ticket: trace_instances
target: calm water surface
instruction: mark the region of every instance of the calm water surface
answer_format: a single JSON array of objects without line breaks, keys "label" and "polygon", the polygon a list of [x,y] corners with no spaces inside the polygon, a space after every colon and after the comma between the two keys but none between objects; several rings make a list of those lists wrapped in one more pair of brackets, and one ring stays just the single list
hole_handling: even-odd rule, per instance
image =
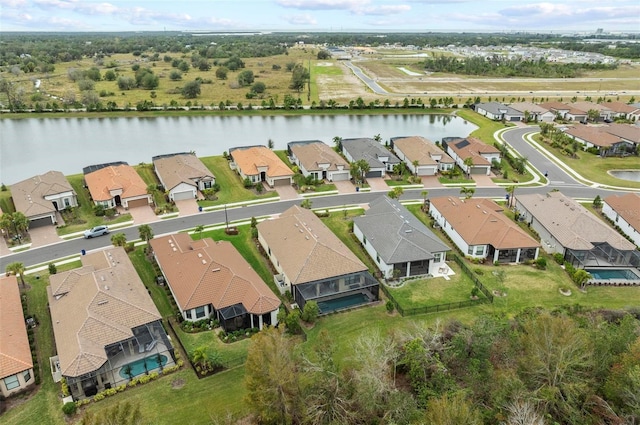
[{"label": "calm water surface", "polygon": [[233,147],[260,144],[265,146],[270,138],[274,141],[275,149],[285,149],[289,141],[318,139],[331,145],[335,135],[345,138],[381,136],[386,142],[390,137],[420,135],[434,141],[450,136],[466,137],[477,127],[458,117],[438,115],[371,115],[367,116],[345,115],[306,115],[302,116],[233,116],[94,118],[0,119],[0,181],[8,185],[50,170],[58,170],[66,175],[81,173],[83,167],[104,162],[125,161],[132,165],[144,162],[150,163],[152,156],[176,152],[195,151],[198,156],[219,155]]}]

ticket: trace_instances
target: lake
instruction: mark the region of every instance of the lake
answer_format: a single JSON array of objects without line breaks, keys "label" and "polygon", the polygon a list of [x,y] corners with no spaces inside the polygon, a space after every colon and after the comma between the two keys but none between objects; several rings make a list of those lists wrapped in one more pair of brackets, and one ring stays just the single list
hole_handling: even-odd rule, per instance
[{"label": "lake", "polygon": [[371,137],[379,133],[385,142],[392,137],[420,135],[436,142],[445,137],[466,137],[478,127],[460,118],[448,115],[392,115],[217,116],[209,116],[86,118],[56,118],[0,119],[0,181],[8,185],[50,170],[62,171],[65,175],[82,173],[82,167],[106,162],[123,161],[133,165],[143,162],[150,163],[153,156],[162,154],[194,151],[199,156],[219,155],[233,147],[252,145],[267,145],[269,139],[273,140],[276,150],[286,149],[287,142],[299,140],[320,140],[332,146],[332,139],[337,136],[344,138]]}]

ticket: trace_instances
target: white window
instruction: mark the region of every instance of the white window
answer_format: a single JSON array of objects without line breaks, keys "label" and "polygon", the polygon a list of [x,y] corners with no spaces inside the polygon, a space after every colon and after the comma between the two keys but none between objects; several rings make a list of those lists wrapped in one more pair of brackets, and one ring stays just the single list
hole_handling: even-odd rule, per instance
[{"label": "white window", "polygon": [[473,246],[469,246],[468,249],[468,253],[469,255],[473,255],[474,248]]},{"label": "white window", "polygon": [[187,319],[191,319],[192,317],[191,310],[186,310],[185,312],[185,316]]},{"label": "white window", "polygon": [[475,251],[475,255],[483,255],[484,253],[484,246],[476,246]]},{"label": "white window", "polygon": [[197,319],[205,317],[205,307],[203,306],[196,308],[196,317]]},{"label": "white window", "polygon": [[31,379],[31,374],[29,370],[23,372],[23,377],[25,382],[29,382]]},{"label": "white window", "polygon": [[20,385],[17,374],[3,379],[7,390],[11,390],[19,387]]},{"label": "white window", "polygon": [[434,253],[434,257],[433,261],[436,262],[441,262],[442,260],[442,253]]},{"label": "white window", "polygon": [[65,207],[70,207],[70,203],[69,198],[64,198],[64,203]]}]

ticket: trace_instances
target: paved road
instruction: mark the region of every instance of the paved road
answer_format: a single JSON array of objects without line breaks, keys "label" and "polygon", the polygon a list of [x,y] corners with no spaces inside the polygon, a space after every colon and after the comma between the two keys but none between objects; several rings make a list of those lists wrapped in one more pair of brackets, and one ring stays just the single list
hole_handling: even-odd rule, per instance
[{"label": "paved road", "polygon": [[[351,62],[346,60],[345,65],[353,71],[355,75],[365,83],[374,93],[382,95],[390,95],[393,94],[388,92],[377,84],[377,82],[372,79],[362,72],[362,70]],[[392,95],[398,95],[397,93]]]},{"label": "paved road", "polygon": [[[51,262],[72,255],[79,254],[83,249],[87,251],[104,248],[111,245],[109,235],[88,240],[78,239],[60,242],[55,244],[16,253],[0,258],[0,270],[4,270],[7,264],[14,261],[21,261],[26,267]],[[224,223],[224,210],[223,211],[205,212],[195,215],[163,220],[149,224],[155,235],[168,234],[202,225]],[[280,213],[295,204],[299,204],[301,200],[290,200],[232,209],[228,209],[228,217],[230,221],[248,219],[254,216],[261,216]],[[313,208],[328,208],[348,205],[368,203],[387,192],[364,192],[320,197],[312,199]],[[614,192],[576,185],[561,188],[566,195],[576,198],[592,198],[597,195],[604,196]],[[504,189],[499,187],[481,188],[476,189],[474,196],[479,197],[502,198],[506,193]],[[445,196],[460,196],[459,188],[439,188],[427,188],[430,197]],[[533,193],[545,193],[551,189],[551,187],[518,188],[516,194]],[[124,233],[129,241],[139,238],[137,225],[117,231]],[[405,190],[402,200],[417,199],[422,199],[421,192],[426,189]]]}]

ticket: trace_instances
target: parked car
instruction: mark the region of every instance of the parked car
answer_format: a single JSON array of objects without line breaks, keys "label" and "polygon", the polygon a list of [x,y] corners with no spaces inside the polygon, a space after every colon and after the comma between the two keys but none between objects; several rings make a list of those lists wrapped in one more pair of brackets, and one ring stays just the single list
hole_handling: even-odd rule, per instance
[{"label": "parked car", "polygon": [[105,235],[109,233],[109,228],[105,225],[99,225],[101,226],[96,226],[84,232],[84,238],[88,239],[99,236]]}]

